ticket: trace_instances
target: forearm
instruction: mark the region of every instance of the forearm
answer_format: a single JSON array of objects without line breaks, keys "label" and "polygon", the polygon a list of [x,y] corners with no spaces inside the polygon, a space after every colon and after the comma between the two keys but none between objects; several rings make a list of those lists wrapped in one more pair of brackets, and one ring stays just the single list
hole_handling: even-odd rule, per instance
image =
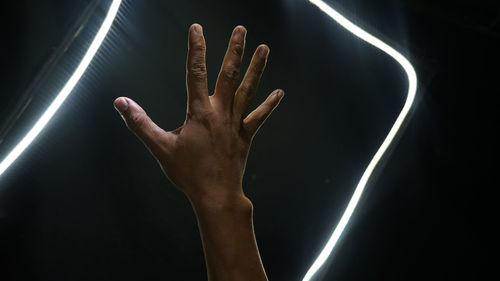
[{"label": "forearm", "polygon": [[241,281],[268,281],[259,254],[253,227],[253,206],[249,199],[242,194],[224,198],[218,198],[215,200],[190,198],[192,205],[197,217],[200,232],[205,255],[209,281],[232,281],[236,280]]}]

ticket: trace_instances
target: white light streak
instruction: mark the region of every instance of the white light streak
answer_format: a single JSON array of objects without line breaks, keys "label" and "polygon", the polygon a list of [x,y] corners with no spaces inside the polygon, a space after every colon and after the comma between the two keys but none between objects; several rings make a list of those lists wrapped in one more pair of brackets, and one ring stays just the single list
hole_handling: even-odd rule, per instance
[{"label": "white light streak", "polygon": [[406,101],[400,113],[388,134],[365,170],[344,213],[324,248],[307,272],[302,281],[309,281],[325,262],[332,252],[354,211],[369,179],[374,169],[384,154],[399,130],[411,107],[415,98],[417,87],[417,78],[415,70],[409,61],[401,54],[388,45],[351,22],[323,1],[319,0],[308,0],[317,6],[339,24],[361,39],[374,46],[386,53],[398,62],[405,71],[408,77],[409,87]]},{"label": "white light streak", "polygon": [[34,140],[44,128],[72,91],[92,60],[107,34],[115,18],[121,3],[121,0],[113,0],[110,6],[106,16],[101,26],[91,44],[80,63],[72,75],[58,94],[54,100],[27,134],[13,149],[0,164],[0,177]]}]

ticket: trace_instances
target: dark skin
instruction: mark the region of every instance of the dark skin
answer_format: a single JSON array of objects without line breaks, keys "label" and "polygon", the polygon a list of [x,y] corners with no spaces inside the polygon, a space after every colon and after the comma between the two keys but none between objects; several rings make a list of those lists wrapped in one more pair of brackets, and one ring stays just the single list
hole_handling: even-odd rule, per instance
[{"label": "dark skin", "polygon": [[264,44],[258,46],[241,84],[239,84],[240,68],[245,46],[246,28],[238,25],[233,31],[225,57],[216,83],[215,92],[209,96],[205,58],[206,46],[201,25],[193,24],[189,30],[186,78],[187,93],[188,97],[186,117],[184,124],[173,131],[165,131],[154,123],[140,106],[129,98],[121,97],[114,100],[114,105],[125,121],[128,128],[137,135],[158,161],[164,173],[175,186],[185,193],[189,199],[197,217],[208,271],[208,280],[217,281],[242,280],[262,281],[268,280],[260,258],[253,227],[253,204],[243,193],[242,182],[248,155],[253,138],[258,130],[279,103],[284,94],[283,90],[277,90],[270,94],[265,101],[249,114],[246,114],[254,97],[270,51],[269,47]]}]

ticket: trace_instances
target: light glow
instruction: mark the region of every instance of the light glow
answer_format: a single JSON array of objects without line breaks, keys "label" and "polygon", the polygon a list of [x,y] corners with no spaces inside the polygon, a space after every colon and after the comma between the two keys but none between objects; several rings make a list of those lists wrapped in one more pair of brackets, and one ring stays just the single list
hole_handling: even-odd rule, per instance
[{"label": "light glow", "polygon": [[54,100],[27,134],[13,149],[0,164],[0,177],[33,141],[44,128],[63,103],[69,95],[89,65],[107,34],[115,18],[121,3],[121,0],[113,0],[109,8],[106,16],[101,26],[87,51],[76,69]]},{"label": "light glow", "polygon": [[332,252],[354,211],[369,179],[375,167],[383,156],[399,130],[409,111],[414,101],[417,88],[417,78],[416,73],[411,63],[400,53],[379,39],[368,33],[347,19],[323,1],[319,0],[308,0],[327,14],[335,21],[343,27],[361,39],[383,51],[394,59],[402,66],[408,77],[409,84],[407,98],[405,103],[400,113],[388,134],[365,170],[353,194],[345,211],[327,243],[304,277],[302,281],[309,281],[317,272],[325,262]]}]

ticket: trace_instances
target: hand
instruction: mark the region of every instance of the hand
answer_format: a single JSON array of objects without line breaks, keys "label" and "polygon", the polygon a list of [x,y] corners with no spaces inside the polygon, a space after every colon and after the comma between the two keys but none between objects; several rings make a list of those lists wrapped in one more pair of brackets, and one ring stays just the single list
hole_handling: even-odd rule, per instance
[{"label": "hand", "polygon": [[201,25],[193,24],[189,30],[186,81],[187,79],[187,112],[184,124],[173,131],[165,131],[155,124],[141,107],[130,98],[120,97],[114,101],[115,108],[120,112],[128,128],[138,136],[156,158],[166,176],[192,200],[209,200],[217,202],[243,195],[242,180],[250,147],[254,136],[285,94],[282,90],[276,90],[261,104],[253,111],[245,117],[256,90],[265,67],[270,50],[265,44],[259,45],[254,54],[250,65],[241,84],[237,89],[240,73],[240,67],[245,47],[246,28],[238,25],[233,31],[217,81],[214,94],[209,96],[205,60],[206,46]]}]

